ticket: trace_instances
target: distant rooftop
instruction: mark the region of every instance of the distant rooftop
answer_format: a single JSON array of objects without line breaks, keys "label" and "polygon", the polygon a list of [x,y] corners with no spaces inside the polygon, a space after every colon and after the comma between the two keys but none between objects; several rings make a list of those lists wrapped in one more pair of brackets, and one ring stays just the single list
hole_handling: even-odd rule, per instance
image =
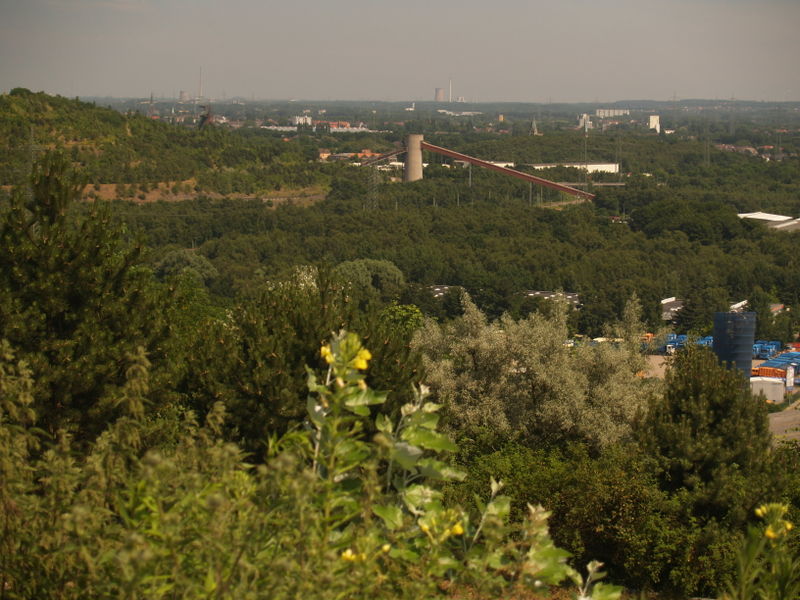
[{"label": "distant rooftop", "polygon": [[670,297],[661,300],[662,309],[661,318],[665,321],[670,321],[674,320],[677,314],[684,306],[684,301],[675,297]]},{"label": "distant rooftop", "polygon": [[553,299],[560,298],[565,300],[572,305],[577,306],[580,304],[580,298],[578,293],[572,292],[562,292],[538,290],[528,290],[522,293],[529,297],[535,297],[552,300]]},{"label": "distant rooftop", "polygon": [[782,231],[796,231],[800,230],[800,219],[796,219],[789,216],[760,212],[752,213],[741,213],[737,215],[741,218],[745,218],[762,221],[770,228]]},{"label": "distant rooftop", "polygon": [[792,220],[792,217],[788,216],[774,214],[762,212],[755,212],[751,213],[740,213],[737,215],[741,218],[744,218],[774,222],[780,222]]},{"label": "distant rooftop", "polygon": [[800,219],[791,219],[793,220],[780,222],[776,224],[769,226],[773,229],[784,231],[796,231],[800,230]]}]

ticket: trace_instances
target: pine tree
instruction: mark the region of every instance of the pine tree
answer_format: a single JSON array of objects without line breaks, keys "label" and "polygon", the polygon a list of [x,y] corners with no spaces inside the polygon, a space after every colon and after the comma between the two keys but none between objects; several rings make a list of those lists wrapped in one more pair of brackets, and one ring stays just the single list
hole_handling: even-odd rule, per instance
[{"label": "pine tree", "polygon": [[678,354],[667,376],[665,393],[652,409],[641,431],[641,440],[650,455],[655,457],[661,488],[674,495],[680,495],[694,518],[715,519],[733,524],[742,524],[768,488],[771,436],[769,432],[765,405],[752,396],[745,380],[737,370],[729,370],[719,365],[715,356],[708,349],[690,348]]},{"label": "pine tree", "polygon": [[708,349],[693,347],[679,353],[665,380],[665,393],[655,404],[639,431],[643,454],[654,462],[656,482],[665,498],[658,511],[671,525],[662,532],[661,549],[664,571],[664,583],[684,594],[707,596],[718,592],[726,579],[732,575],[739,539],[756,506],[771,498],[780,497],[780,482],[772,455],[765,406],[750,393],[747,382],[738,371],[724,369]]},{"label": "pine tree", "polygon": [[14,190],[8,209],[0,217],[0,315],[0,336],[8,340],[21,358],[30,365],[35,379],[34,399],[40,425],[52,431],[62,427],[77,428],[80,435],[88,437],[101,430],[116,413],[113,395],[123,382],[131,358],[141,346],[153,357],[164,356],[168,325],[161,309],[163,305],[149,272],[137,267],[141,246],[128,244],[104,207],[95,205],[85,211],[76,206],[84,183],[82,176],[73,170],[68,159],[59,152],[46,153],[33,169],[30,188]]},{"label": "pine tree", "polygon": [[714,313],[728,309],[727,292],[723,287],[717,287],[699,286],[689,291],[684,306],[676,315],[676,330],[682,333],[691,333],[699,335],[707,335],[711,334]]}]

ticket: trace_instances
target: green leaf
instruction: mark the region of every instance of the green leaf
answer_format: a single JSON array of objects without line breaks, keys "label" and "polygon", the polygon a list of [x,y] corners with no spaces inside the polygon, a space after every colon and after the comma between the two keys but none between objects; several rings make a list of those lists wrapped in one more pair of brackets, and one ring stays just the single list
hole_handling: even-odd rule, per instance
[{"label": "green leaf", "polygon": [[425,507],[429,506],[441,498],[441,493],[427,486],[417,484],[408,487],[403,494],[403,498],[407,505],[414,511],[419,507]]},{"label": "green leaf", "polygon": [[310,419],[316,426],[320,427],[324,423],[325,417],[325,412],[322,406],[320,406],[311,396],[307,400],[307,411]]},{"label": "green leaf", "polygon": [[461,481],[466,477],[466,473],[454,468],[439,460],[429,458],[427,459],[422,459],[418,461],[418,466],[422,475],[430,478],[442,480],[456,480]]},{"label": "green leaf", "polygon": [[496,569],[500,569],[504,567],[505,563],[503,552],[501,549],[497,549],[489,554],[487,558],[487,563],[491,568]]},{"label": "green leaf", "polygon": [[432,570],[438,576],[443,576],[448,570],[458,570],[462,565],[454,558],[451,556],[445,555],[438,558]]},{"label": "green leaf", "polygon": [[403,439],[411,444],[427,449],[437,451],[456,451],[458,448],[447,436],[424,428],[409,428],[404,431],[402,435]]},{"label": "green leaf", "polygon": [[365,417],[370,415],[370,411],[366,406],[362,405],[347,405],[346,403],[347,408],[353,413],[359,416],[363,416]]},{"label": "green leaf", "polygon": [[395,530],[401,527],[403,522],[403,517],[401,509],[396,506],[373,506],[373,512],[383,520],[386,527],[391,531]]},{"label": "green leaf", "polygon": [[398,463],[403,468],[407,470],[413,469],[423,452],[420,448],[403,442],[398,442],[391,451],[391,459]]},{"label": "green leaf", "polygon": [[385,402],[386,397],[386,393],[379,393],[368,389],[366,390],[358,390],[354,393],[350,394],[345,397],[344,405],[352,412],[360,416],[367,416],[370,414],[367,406],[372,405],[381,404]]},{"label": "green leaf", "polygon": [[592,600],[617,600],[621,597],[622,589],[621,587],[600,582],[593,586],[591,596]]},{"label": "green leaf", "polygon": [[568,551],[558,548],[548,539],[549,543],[541,544],[532,548],[528,553],[526,563],[526,570],[529,575],[550,585],[555,585],[561,582],[570,575],[573,570],[567,565],[566,560],[571,556]]},{"label": "green leaf", "polygon": [[419,563],[420,555],[406,548],[392,548],[389,554],[390,557],[404,560],[413,564]]},{"label": "green leaf", "polygon": [[508,517],[510,510],[510,498],[506,496],[498,496],[488,503],[485,514],[497,516],[502,519],[504,519]]},{"label": "green leaf", "polygon": [[205,592],[209,594],[215,591],[217,586],[216,582],[216,578],[214,574],[213,567],[209,566],[205,577],[204,584],[204,588]]},{"label": "green leaf", "polygon": [[393,425],[391,420],[387,416],[383,414],[379,414],[375,420],[376,428],[380,431],[384,433],[392,433],[393,429]]},{"label": "green leaf", "polygon": [[440,417],[441,416],[435,413],[416,412],[409,419],[411,425],[431,430],[435,430],[438,424]]}]

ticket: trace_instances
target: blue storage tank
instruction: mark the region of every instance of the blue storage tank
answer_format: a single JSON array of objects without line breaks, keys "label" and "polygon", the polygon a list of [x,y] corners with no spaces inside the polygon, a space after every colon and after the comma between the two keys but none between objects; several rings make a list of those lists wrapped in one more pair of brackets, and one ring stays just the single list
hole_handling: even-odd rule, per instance
[{"label": "blue storage tank", "polygon": [[756,322],[756,312],[726,312],[714,314],[713,350],[722,364],[739,369],[746,377],[750,377]]}]

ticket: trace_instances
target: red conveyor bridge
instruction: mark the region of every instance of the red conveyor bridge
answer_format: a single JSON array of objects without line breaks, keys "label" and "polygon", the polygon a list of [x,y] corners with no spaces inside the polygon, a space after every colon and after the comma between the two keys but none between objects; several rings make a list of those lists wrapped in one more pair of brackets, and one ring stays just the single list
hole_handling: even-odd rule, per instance
[{"label": "red conveyor bridge", "polygon": [[[594,194],[560,183],[555,182],[510,168],[498,165],[491,162],[418,140],[418,148],[491,170],[535,184],[559,191],[584,201],[594,199]],[[406,153],[406,169],[409,169],[408,149],[409,143],[406,148],[394,150],[363,162],[361,166],[366,166]],[[419,172],[417,178],[421,177],[421,156],[417,159]],[[420,138],[423,136],[415,136]]]}]

